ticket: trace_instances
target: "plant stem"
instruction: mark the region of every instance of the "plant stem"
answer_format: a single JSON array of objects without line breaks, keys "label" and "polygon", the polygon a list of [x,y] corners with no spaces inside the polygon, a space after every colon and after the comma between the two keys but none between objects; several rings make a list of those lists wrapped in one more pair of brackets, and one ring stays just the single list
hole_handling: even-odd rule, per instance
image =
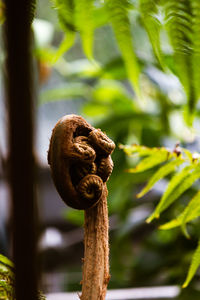
[{"label": "plant stem", "polygon": [[85,210],[84,239],[84,256],[82,288],[82,294],[80,297],[81,300],[104,300],[106,295],[107,286],[110,278],[109,271],[109,254],[108,233],[109,223],[108,218],[107,197],[107,193],[108,195],[106,184],[104,184],[103,194],[100,200],[96,206],[89,209]]}]

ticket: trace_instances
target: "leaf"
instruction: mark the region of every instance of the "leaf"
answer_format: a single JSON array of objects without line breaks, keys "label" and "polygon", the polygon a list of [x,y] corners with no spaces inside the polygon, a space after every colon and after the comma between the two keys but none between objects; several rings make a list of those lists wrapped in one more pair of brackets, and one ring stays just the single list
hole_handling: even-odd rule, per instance
[{"label": "leaf", "polygon": [[122,80],[120,79],[126,79],[126,72],[123,59],[120,56],[109,61],[104,65],[103,65],[101,69],[101,73],[99,74],[102,78]]},{"label": "leaf", "polygon": [[71,31],[69,31],[65,34],[64,38],[60,44],[57,50],[52,54],[50,58],[50,62],[53,64],[57,62],[58,59],[72,47],[75,41],[75,32]]},{"label": "leaf", "polygon": [[140,72],[138,63],[137,58],[134,52],[131,32],[129,19],[128,16],[128,10],[129,4],[127,0],[105,0],[106,5],[110,18],[117,42],[122,54],[123,59],[125,64],[128,76],[133,88],[137,95],[140,95],[139,82],[139,76]]},{"label": "leaf", "polygon": [[150,179],[147,184],[142,190],[138,195],[137,193],[137,198],[141,198],[144,195],[154,186],[156,182],[163,178],[175,170],[175,168],[184,162],[182,159],[176,159],[168,162],[159,169],[158,170]]},{"label": "leaf", "polygon": [[112,102],[116,99],[121,99],[124,105],[124,101],[129,100],[130,100],[132,104],[133,102],[131,98],[131,94],[130,96],[127,91],[121,83],[113,80],[101,80],[100,83],[95,86],[92,97],[96,100],[102,102]]},{"label": "leaf", "polygon": [[76,25],[79,31],[82,39],[84,52],[88,58],[89,59],[93,60],[93,43],[94,29],[93,14],[94,6],[93,4],[94,0],[75,0],[75,11]]},{"label": "leaf", "polygon": [[93,101],[91,102],[89,102],[84,105],[82,110],[84,114],[90,117],[104,116],[110,114],[111,112],[110,106],[104,103],[101,103]]},{"label": "leaf", "polygon": [[188,124],[191,124],[193,117],[195,107],[198,99],[198,95],[196,91],[195,83],[196,71],[199,73],[199,70],[193,68],[194,56],[193,58],[194,50],[194,42],[196,35],[196,33],[194,37],[194,22],[197,23],[197,22],[193,17],[193,9],[191,3],[194,1],[186,0],[178,1],[174,0],[166,1],[164,5],[166,17],[166,27],[173,50],[174,54],[173,54],[176,71],[179,78],[182,84],[187,96],[187,107],[185,113],[185,118]]},{"label": "leaf", "polygon": [[62,76],[67,77],[71,79],[76,78],[76,79],[79,78],[83,79],[84,78],[94,78],[97,76],[98,76],[99,71],[99,67],[97,65],[85,58],[83,59],[77,59],[73,61],[70,62],[65,60],[63,57],[62,60],[58,61],[55,67]]},{"label": "leaf", "polygon": [[158,13],[157,1],[153,0],[140,0],[140,10],[144,26],[148,34],[153,50],[158,61],[163,68],[164,66],[164,62],[163,62],[161,46],[160,41],[160,36],[161,24],[157,17]]},{"label": "leaf", "polygon": [[108,23],[109,19],[108,13],[105,7],[106,6],[102,6],[98,7],[94,7],[93,14],[93,21],[95,28],[96,28],[106,25]]},{"label": "leaf", "polygon": [[74,0],[53,0],[55,10],[56,9],[58,13],[58,15],[59,21],[62,28],[65,33],[66,34],[57,51],[50,58],[50,62],[54,64],[60,57],[62,55],[68,50],[72,47],[75,41],[75,35],[77,30],[75,24]]},{"label": "leaf", "polygon": [[0,255],[0,263],[6,265],[4,266],[8,266],[10,268],[14,268],[14,264],[11,262],[13,261],[11,261],[6,257],[1,254]]},{"label": "leaf", "polygon": [[40,100],[40,104],[43,104],[51,101],[66,100],[70,100],[74,98],[81,98],[85,97],[87,98],[89,96],[90,90],[86,85],[79,83],[71,83],[63,87],[61,85],[61,87],[47,90],[42,93],[41,92]]},{"label": "leaf", "polygon": [[193,159],[192,153],[188,150],[187,149],[183,149],[183,151],[186,155],[190,162],[192,163]]},{"label": "leaf", "polygon": [[131,173],[136,173],[145,171],[154,167],[160,164],[165,161],[169,158],[169,156],[168,152],[161,152],[161,151],[156,154],[153,154],[145,158],[134,168],[132,168],[128,169],[128,172]]},{"label": "leaf", "polygon": [[1,0],[0,1],[0,25],[4,23],[5,19],[5,5],[3,1]]},{"label": "leaf", "polygon": [[59,21],[62,28],[65,32],[72,31],[76,32],[75,21],[74,2],[73,0],[53,0],[55,10],[56,9],[58,13],[58,15]]},{"label": "leaf", "polygon": [[200,264],[200,241],[199,239],[198,245],[193,255],[191,263],[189,269],[186,279],[182,286],[184,288],[186,288],[194,276]]},{"label": "leaf", "polygon": [[162,212],[166,209],[186,190],[200,177],[200,167],[199,167],[192,172],[190,174],[190,171],[196,166],[192,165],[189,165],[182,169],[179,173],[175,174],[173,178],[170,181],[160,201],[152,215],[147,219],[147,222],[151,222],[154,218],[158,218],[161,212]]},{"label": "leaf", "polygon": [[136,154],[140,156],[144,156],[151,155],[155,154],[155,155],[159,152],[167,153],[169,155],[170,153],[168,149],[163,147],[159,148],[154,147],[152,148],[135,144],[134,144],[130,146],[128,145],[120,145],[120,149],[123,149],[126,154],[128,155],[132,155]]},{"label": "leaf", "polygon": [[200,33],[199,35],[200,29],[200,1],[198,0],[193,0],[192,2],[191,0],[192,12],[193,32],[192,38],[193,44],[193,56],[192,63],[194,78],[193,76],[194,84],[195,94],[198,99],[200,95],[200,84],[199,86],[200,78]]},{"label": "leaf", "polygon": [[[200,191],[198,191],[181,214],[176,218],[167,223],[164,224],[159,227],[160,229],[165,230],[171,229],[182,225],[183,227],[184,228],[186,224],[187,223],[200,216]],[[184,232],[186,232],[185,229]]]}]

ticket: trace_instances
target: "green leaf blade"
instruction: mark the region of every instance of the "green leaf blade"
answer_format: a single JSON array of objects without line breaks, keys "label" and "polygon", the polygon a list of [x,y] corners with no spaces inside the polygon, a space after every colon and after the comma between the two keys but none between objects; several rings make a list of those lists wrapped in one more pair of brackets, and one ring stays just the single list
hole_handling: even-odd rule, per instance
[{"label": "green leaf blade", "polygon": [[75,99],[86,98],[89,96],[90,92],[90,88],[83,84],[78,82],[74,82],[67,85],[52,89],[49,89],[40,94],[40,104],[43,104],[48,102],[52,102],[63,100],[70,100]]},{"label": "green leaf blade", "polygon": [[130,24],[128,16],[128,9],[129,4],[127,0],[106,0],[106,6],[108,11],[117,42],[121,52],[126,68],[128,76],[133,88],[137,95],[140,95],[139,80],[140,69],[138,63],[137,58],[134,52]]},{"label": "green leaf blade", "polygon": [[[192,185],[195,180],[199,178],[200,174],[199,168],[198,170],[198,174],[196,174],[197,171],[195,170],[194,178],[190,176],[190,172],[194,167],[193,165],[189,165],[184,168],[178,173],[174,175],[174,176],[169,183],[160,201],[152,215],[147,219],[147,222],[151,222],[154,218],[158,218],[161,212],[163,212],[170,205],[187,189]],[[173,192],[176,190],[176,193]]]},{"label": "green leaf blade", "polygon": [[134,144],[130,146],[128,145],[120,145],[120,149],[123,149],[126,154],[130,156],[131,155],[139,155],[140,157],[142,156],[146,156],[154,154],[156,155],[159,152],[168,153],[170,156],[170,154],[169,150],[163,147],[161,148],[155,148],[157,147],[150,148],[148,147],[135,144]]},{"label": "green leaf blade", "polygon": [[160,229],[165,230],[171,229],[182,225],[185,226],[185,224],[200,216],[200,191],[198,191],[181,214],[175,219],[174,219],[169,222],[164,224],[159,227]]},{"label": "green leaf blade", "polygon": [[63,40],[61,42],[58,48],[52,56],[50,60],[51,65],[52,64],[55,64],[61,56],[69,50],[74,44],[76,35],[75,32],[71,31],[68,31],[65,35]]},{"label": "green leaf blade", "polygon": [[169,0],[164,3],[165,16],[166,22],[166,28],[173,50],[173,55],[176,72],[184,89],[187,96],[187,106],[185,110],[185,121],[191,126],[194,117],[194,113],[196,105],[198,99],[198,95],[196,91],[195,82],[195,78],[197,73],[193,64],[194,46],[195,41],[194,32],[194,24],[195,20],[192,5],[192,1],[185,0],[181,1]]},{"label": "green leaf blade", "polygon": [[186,279],[182,286],[184,288],[186,288],[194,276],[200,264],[200,242],[199,240],[198,245],[193,255],[191,263],[189,269]]},{"label": "green leaf blade", "polygon": [[150,179],[147,184],[142,190],[138,195],[137,193],[137,197],[140,198],[146,194],[155,184],[157,182],[161,179],[173,172],[177,166],[178,166],[184,162],[182,159],[176,159],[168,162],[163,166],[159,169],[158,170]]},{"label": "green leaf blade", "polygon": [[49,61],[53,64],[66,52],[74,45],[76,32],[75,19],[75,15],[74,2],[70,0],[53,0],[54,7],[57,11],[60,25],[63,30],[65,34],[65,36],[58,49],[55,51]]},{"label": "green leaf blade", "polygon": [[94,30],[93,13],[94,9],[94,5],[93,0],[75,0],[75,16],[77,29],[80,31],[81,39],[82,37],[83,49],[85,53],[85,55],[89,58],[87,59],[93,60],[93,50]]},{"label": "green leaf blade", "polygon": [[161,24],[157,17],[156,16],[158,13],[158,9],[157,4],[155,0],[140,0],[140,10],[143,23],[148,35],[155,55],[158,61],[163,68],[164,68],[164,64],[163,62],[161,46],[160,42],[160,38]]},{"label": "green leaf blade", "polygon": [[76,31],[75,24],[75,17],[74,6],[74,2],[70,0],[53,0],[54,8],[57,10],[58,14],[58,18],[61,26],[64,31],[64,32],[73,31],[75,32]]},{"label": "green leaf blade", "polygon": [[131,173],[136,173],[143,172],[156,166],[166,161],[169,157],[169,156],[168,152],[159,152],[155,155],[156,154],[149,155],[151,156],[146,157],[134,168],[129,169],[128,172]]}]

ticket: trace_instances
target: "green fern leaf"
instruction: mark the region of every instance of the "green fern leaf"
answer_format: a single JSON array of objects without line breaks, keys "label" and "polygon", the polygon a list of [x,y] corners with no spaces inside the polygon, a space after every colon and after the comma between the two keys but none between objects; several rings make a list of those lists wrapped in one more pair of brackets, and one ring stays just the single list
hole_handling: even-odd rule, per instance
[{"label": "green fern leaf", "polygon": [[133,87],[133,88],[137,95],[140,95],[139,82],[139,72],[140,74],[137,58],[134,52],[131,32],[129,19],[128,16],[128,8],[129,4],[127,0],[105,0],[106,5],[110,18],[115,35],[117,41],[122,54],[123,60],[124,60],[129,79]]},{"label": "green fern leaf", "polygon": [[169,159],[169,153],[167,152],[163,152],[161,151],[156,154],[149,155],[151,156],[146,157],[134,168],[132,168],[128,169],[128,172],[131,173],[137,173],[145,171],[154,167],[164,162]]},{"label": "green fern leaf", "polygon": [[194,276],[200,264],[200,242],[199,240],[197,248],[194,253],[192,259],[189,269],[186,279],[182,287],[185,288],[186,288]]},{"label": "green fern leaf", "polygon": [[128,145],[120,145],[120,149],[123,149],[126,154],[130,156],[131,155],[139,155],[140,157],[145,156],[151,155],[155,154],[155,155],[159,152],[165,153],[169,155],[171,155],[170,154],[169,150],[163,147],[161,148],[155,148],[157,147],[150,148],[148,147],[135,144],[134,144],[130,146]]},{"label": "green fern leaf", "polygon": [[192,14],[193,30],[192,40],[193,42],[193,58],[192,63],[193,71],[194,77],[193,75],[195,93],[197,98],[200,96],[200,83],[199,85],[200,79],[200,33],[200,1],[198,0],[192,0],[191,3],[193,15]]},{"label": "green fern leaf", "polygon": [[76,24],[77,28],[80,32],[81,38],[82,38],[83,46],[84,51],[87,57],[92,60],[93,58],[93,39],[94,31],[93,12],[94,8],[93,5],[94,0],[75,0],[75,12]]},{"label": "green fern leaf", "polygon": [[188,238],[189,238],[189,234],[188,234],[186,226],[187,220],[188,218],[193,219],[196,217],[198,217],[200,210],[200,193],[198,192],[194,198],[191,204],[189,202],[188,209],[185,214],[182,221],[181,225],[181,229],[182,229],[184,235]]},{"label": "green fern leaf", "polygon": [[[159,227],[160,229],[165,230],[171,229],[182,225],[183,227],[184,228],[186,224],[187,223],[200,216],[200,191],[198,191],[181,214],[176,218],[167,223],[164,224]],[[188,236],[185,229],[183,229],[185,234]]]},{"label": "green fern leaf", "polygon": [[0,255],[0,264],[4,264],[3,265],[8,267],[9,268],[14,269],[14,265],[12,261],[11,261],[6,257],[1,254]]},{"label": "green fern leaf", "polygon": [[12,262],[6,257],[0,254],[0,299],[4,300],[11,299],[15,299],[14,292],[14,266]]},{"label": "green fern leaf", "polygon": [[185,90],[188,99],[188,103],[186,113],[186,119],[189,123],[192,118],[197,100],[197,95],[194,87],[194,83],[193,60],[193,13],[191,4],[191,0],[186,0],[178,1],[174,0],[170,0],[165,2],[166,24],[166,28],[173,48],[174,54],[174,59],[176,71],[179,78]]},{"label": "green fern leaf", "polygon": [[138,195],[137,193],[137,198],[141,198],[143,196],[154,186],[156,182],[163,178],[174,171],[176,167],[183,163],[184,161],[181,159],[176,159],[168,162],[159,169],[158,170],[150,179],[147,184],[142,190]]},{"label": "green fern leaf", "polygon": [[55,64],[61,56],[69,50],[73,45],[75,41],[75,38],[76,36],[74,31],[69,31],[65,34],[64,38],[58,48],[55,52],[55,53],[50,56],[50,62],[51,64]]},{"label": "green fern leaf", "polygon": [[192,165],[188,166],[184,168],[178,173],[174,175],[174,176],[169,183],[160,201],[152,215],[147,219],[147,222],[151,222],[154,218],[158,218],[161,212],[163,212],[170,205],[186,190],[200,177],[200,169],[199,167],[195,170],[192,173],[191,170],[195,167]]},{"label": "green fern leaf", "polygon": [[188,158],[191,164],[193,161],[193,157],[192,153],[188,150],[187,149],[183,149],[183,151],[185,154],[187,158],[187,160]]},{"label": "green fern leaf", "polygon": [[57,10],[58,14],[59,21],[62,28],[65,32],[72,31],[76,31],[75,22],[74,2],[73,0],[53,0],[54,8]]},{"label": "green fern leaf", "polygon": [[51,63],[55,63],[60,57],[62,55],[68,50],[72,47],[75,41],[76,26],[75,25],[75,16],[74,1],[72,0],[53,0],[54,7],[57,11],[58,15],[58,17],[61,27],[65,33],[66,35],[60,45],[58,49],[52,56],[50,60]]},{"label": "green fern leaf", "polygon": [[5,19],[5,5],[3,0],[0,0],[0,25],[4,23]]},{"label": "green fern leaf", "polygon": [[81,83],[75,82],[77,83],[73,82],[75,83],[71,83],[64,87],[63,86],[56,88],[47,90],[42,93],[40,97],[40,104],[42,104],[53,101],[65,100],[78,99],[85,97],[86,98],[89,96],[90,90],[87,86]]},{"label": "green fern leaf", "polygon": [[164,68],[164,63],[163,63],[161,46],[160,41],[160,36],[161,24],[157,17],[158,11],[157,1],[153,0],[140,0],[140,10],[143,23],[146,30],[148,34],[153,50],[158,61],[163,68]]}]

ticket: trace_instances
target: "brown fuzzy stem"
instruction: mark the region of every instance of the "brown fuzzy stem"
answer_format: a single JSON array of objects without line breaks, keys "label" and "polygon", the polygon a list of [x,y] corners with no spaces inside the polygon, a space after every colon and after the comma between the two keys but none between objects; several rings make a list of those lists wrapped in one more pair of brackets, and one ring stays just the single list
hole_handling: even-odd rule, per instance
[{"label": "brown fuzzy stem", "polygon": [[109,250],[108,233],[109,223],[108,219],[107,198],[107,193],[108,195],[106,184],[104,184],[104,188],[102,196],[100,200],[96,206],[85,210],[84,239],[84,258],[83,271],[82,290],[82,294],[80,297],[81,300],[104,300],[106,295],[107,286],[110,278],[109,271]]}]

